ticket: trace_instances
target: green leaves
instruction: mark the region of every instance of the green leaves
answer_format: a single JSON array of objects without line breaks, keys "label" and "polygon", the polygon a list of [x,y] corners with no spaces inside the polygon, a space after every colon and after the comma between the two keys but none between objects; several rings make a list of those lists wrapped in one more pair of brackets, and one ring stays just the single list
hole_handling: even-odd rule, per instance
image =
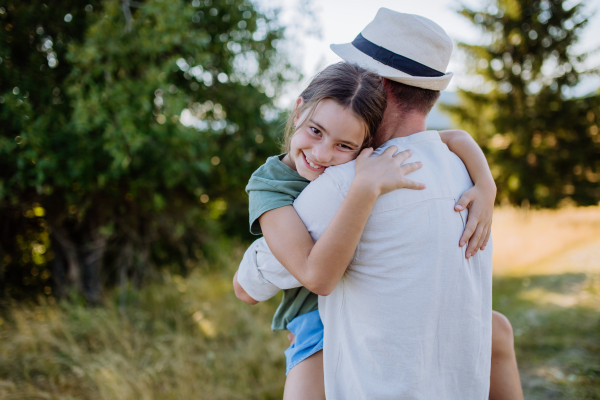
[{"label": "green leaves", "polygon": [[588,20],[583,3],[570,7],[564,0],[497,0],[484,11],[465,8],[459,12],[478,26],[488,41],[485,45],[458,44],[466,54],[471,72],[480,76],[469,89],[460,91],[461,105],[448,108],[456,117],[461,125],[474,135],[488,156],[497,185],[499,201],[517,204],[530,204],[549,207],[573,203],[584,205],[597,204],[600,199],[600,137],[593,135],[600,121],[600,96],[595,92],[581,98],[574,97],[572,88],[580,82],[586,54],[575,54],[572,49]]},{"label": "green leaves", "polygon": [[[137,251],[153,248],[142,269],[179,259],[193,248],[202,247],[207,237],[223,231],[240,236],[247,233],[247,202],[243,189],[249,176],[268,156],[277,153],[278,119],[265,120],[260,107],[277,110],[272,101],[286,80],[298,78],[298,74],[275,48],[276,41],[283,39],[283,28],[243,0],[164,1],[149,0],[124,10],[122,1],[91,2],[91,7],[72,0],[47,6],[38,1],[11,4],[0,20],[13,26],[13,42],[2,39],[7,29],[0,30],[0,97],[0,156],[0,217],[11,219],[8,203],[21,203],[24,209],[34,202],[47,210],[46,219],[76,247],[80,264],[101,235],[108,243],[102,255],[118,264],[120,249],[128,243]],[[52,245],[53,255],[70,251],[56,240]],[[0,237],[1,247],[11,249],[10,233]],[[107,264],[104,280],[114,280],[113,266]],[[140,270],[139,266],[126,265],[127,271]],[[206,195],[209,200],[199,203],[199,195]],[[63,17],[71,14],[69,23]],[[167,254],[170,260],[157,256]],[[18,86],[18,94],[11,93]]]}]

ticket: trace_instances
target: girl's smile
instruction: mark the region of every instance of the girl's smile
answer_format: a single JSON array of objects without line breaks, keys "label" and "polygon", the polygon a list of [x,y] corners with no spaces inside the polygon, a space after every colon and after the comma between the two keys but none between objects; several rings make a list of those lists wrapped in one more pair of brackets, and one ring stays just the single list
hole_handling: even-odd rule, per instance
[{"label": "girl's smile", "polygon": [[[295,122],[298,127],[292,137],[290,144],[290,151],[282,161],[287,165],[295,170],[306,179],[313,180],[323,173],[327,167],[342,164],[355,159],[361,148],[366,132],[366,128],[363,122],[350,110],[342,107],[335,100],[325,99],[316,106],[311,116],[308,111],[296,118]],[[302,99],[298,100],[298,106],[302,105]]]},{"label": "girl's smile", "polygon": [[302,154],[302,159],[308,164],[308,168],[309,168],[314,171],[324,171],[326,167],[327,166],[322,166],[312,162],[306,157],[306,153],[305,155],[303,151]]}]

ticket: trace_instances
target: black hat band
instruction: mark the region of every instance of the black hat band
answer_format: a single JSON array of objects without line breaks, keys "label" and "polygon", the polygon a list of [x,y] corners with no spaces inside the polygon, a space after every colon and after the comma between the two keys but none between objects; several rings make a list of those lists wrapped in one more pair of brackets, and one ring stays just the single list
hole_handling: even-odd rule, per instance
[{"label": "black hat band", "polygon": [[445,74],[404,56],[395,53],[373,43],[366,39],[359,32],[359,34],[351,44],[360,51],[378,61],[388,66],[413,76],[420,77],[443,77]]}]

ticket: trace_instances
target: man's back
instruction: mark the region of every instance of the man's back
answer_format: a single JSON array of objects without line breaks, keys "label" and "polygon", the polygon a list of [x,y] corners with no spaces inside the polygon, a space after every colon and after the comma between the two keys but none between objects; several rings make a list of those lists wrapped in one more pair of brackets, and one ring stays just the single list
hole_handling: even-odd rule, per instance
[{"label": "man's back", "polygon": [[[424,166],[409,177],[428,186],[424,191],[398,190],[381,196],[375,204],[352,263],[332,294],[319,300],[319,310],[325,327],[324,352],[326,394],[328,399],[484,399],[488,397],[491,350],[491,246],[467,260],[458,244],[466,219],[466,212],[456,213],[452,207],[463,192],[472,186],[468,173],[459,158],[448,150],[435,131],[426,131],[403,138],[392,139],[383,146],[396,145],[401,150],[408,148],[414,152],[411,161],[422,161]],[[329,168],[299,196],[294,205],[315,240],[321,235],[343,199],[354,176],[354,162]]]}]

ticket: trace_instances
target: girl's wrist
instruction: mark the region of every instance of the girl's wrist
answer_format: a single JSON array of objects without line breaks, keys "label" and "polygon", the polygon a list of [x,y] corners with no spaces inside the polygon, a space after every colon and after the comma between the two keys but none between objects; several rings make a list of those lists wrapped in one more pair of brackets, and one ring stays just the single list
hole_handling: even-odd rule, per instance
[{"label": "girl's wrist", "polygon": [[358,192],[364,195],[370,195],[376,198],[381,194],[381,189],[374,180],[367,177],[362,174],[357,174],[352,182],[352,186],[355,186]]},{"label": "girl's wrist", "polygon": [[476,182],[474,182],[474,186],[476,186],[484,191],[493,193],[495,196],[497,189],[495,182],[490,176],[489,178],[481,179]]}]

